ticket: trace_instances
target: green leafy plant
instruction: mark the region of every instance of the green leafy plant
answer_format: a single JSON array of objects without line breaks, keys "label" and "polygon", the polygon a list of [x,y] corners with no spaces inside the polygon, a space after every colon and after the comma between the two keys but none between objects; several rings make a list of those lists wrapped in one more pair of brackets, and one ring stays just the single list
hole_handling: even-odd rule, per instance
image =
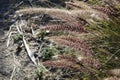
[{"label": "green leafy plant", "polygon": [[17,34],[13,36],[14,43],[17,43],[18,41],[22,40],[22,35]]}]

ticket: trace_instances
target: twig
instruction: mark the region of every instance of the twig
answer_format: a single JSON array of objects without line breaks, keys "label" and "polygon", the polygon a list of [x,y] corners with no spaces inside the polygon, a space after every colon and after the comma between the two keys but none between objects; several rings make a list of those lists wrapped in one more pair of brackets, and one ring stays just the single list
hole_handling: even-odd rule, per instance
[{"label": "twig", "polygon": [[[38,49],[38,54],[42,54],[41,53],[42,47],[44,43],[43,42],[40,46],[39,51]],[[41,56],[42,55],[40,55],[40,56]]]},{"label": "twig", "polygon": [[8,48],[10,41],[10,39],[12,32],[10,32],[8,36],[7,45]]},{"label": "twig", "polygon": [[36,67],[40,67],[39,66],[43,68],[46,72],[49,72],[48,68],[47,70],[46,67],[38,60],[37,64],[38,62],[38,66]]},{"label": "twig", "polygon": [[23,34],[20,29],[18,25],[19,25],[18,21],[17,22],[17,26],[16,24],[17,31],[20,33],[18,34]]},{"label": "twig", "polygon": [[32,26],[31,27],[32,34],[34,37],[35,33]]},{"label": "twig", "polygon": [[8,37],[12,29],[13,26],[14,28],[14,24],[9,27],[9,31],[7,32],[6,37]]},{"label": "twig", "polygon": [[23,38],[23,42],[27,51],[28,55],[34,64],[37,65],[35,58],[30,49],[29,46],[26,41],[23,33],[22,28],[21,26],[25,24],[24,23],[21,18],[21,22],[18,27],[17,25],[16,27],[18,31],[20,35],[21,34],[23,36],[22,40]]},{"label": "twig", "polygon": [[13,80],[13,77],[15,73],[16,67],[14,66],[12,74],[10,78],[10,80]]},{"label": "twig", "polygon": [[8,36],[7,44],[7,48],[9,46],[10,42],[10,38],[13,33],[17,33],[15,31],[14,32],[10,32]]},{"label": "twig", "polygon": [[28,54],[30,58],[33,62],[36,66],[37,64],[34,56],[30,50],[29,46],[28,46],[24,36],[23,37],[23,41]]},{"label": "twig", "polygon": [[120,49],[118,50],[107,60],[104,64],[104,65],[108,63],[116,54],[120,51]]},{"label": "twig", "polygon": [[[14,66],[13,71],[11,75],[10,80],[13,80],[13,77],[15,73],[16,68],[15,63]],[[13,55],[14,63],[16,62],[14,53],[12,53]]]},{"label": "twig", "polygon": [[[39,66],[43,68],[46,72],[49,72],[48,68],[47,70],[46,68],[39,60],[38,58],[37,62],[38,66],[36,67],[40,67]],[[40,46],[38,53],[40,53],[42,49],[42,47],[44,43],[43,42]]]}]

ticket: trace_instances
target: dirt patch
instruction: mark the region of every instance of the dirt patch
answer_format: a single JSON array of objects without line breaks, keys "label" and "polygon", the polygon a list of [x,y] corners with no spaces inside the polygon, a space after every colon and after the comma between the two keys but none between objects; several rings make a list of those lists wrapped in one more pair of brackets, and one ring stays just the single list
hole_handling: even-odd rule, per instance
[{"label": "dirt patch", "polygon": [[27,55],[25,50],[22,50],[20,54],[19,55],[19,56],[15,54],[16,52],[16,46],[13,46],[13,45],[7,48],[6,47],[6,40],[5,40],[3,35],[1,35],[0,38],[0,80],[10,80],[11,77],[13,80],[34,80],[35,76],[36,76],[35,72],[35,68],[36,69],[34,65],[30,60],[28,57],[28,55]]}]

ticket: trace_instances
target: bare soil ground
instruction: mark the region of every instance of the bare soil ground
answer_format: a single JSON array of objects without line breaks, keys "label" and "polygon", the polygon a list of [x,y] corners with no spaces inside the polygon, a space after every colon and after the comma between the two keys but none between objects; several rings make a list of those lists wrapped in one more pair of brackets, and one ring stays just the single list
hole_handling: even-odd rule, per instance
[{"label": "bare soil ground", "polygon": [[34,80],[35,76],[36,76],[35,73],[35,67],[28,57],[24,50],[19,54],[19,56],[16,55],[16,46],[11,46],[7,48],[6,47],[6,40],[4,39],[5,37],[1,31],[0,34],[0,80],[11,80],[9,79],[16,80]]}]

